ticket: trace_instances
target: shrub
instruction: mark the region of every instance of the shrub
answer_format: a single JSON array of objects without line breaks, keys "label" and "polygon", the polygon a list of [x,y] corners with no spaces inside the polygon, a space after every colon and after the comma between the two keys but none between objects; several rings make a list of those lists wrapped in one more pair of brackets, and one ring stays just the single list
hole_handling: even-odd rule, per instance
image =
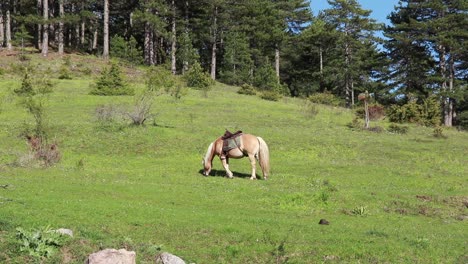
[{"label": "shrub", "polygon": [[140,95],[135,98],[135,102],[133,106],[133,109],[129,111],[126,111],[125,116],[127,116],[131,121],[133,125],[135,125],[139,126],[144,125],[144,122],[148,119],[154,117],[151,113],[151,109],[153,102],[154,98],[152,93],[150,92],[144,92],[144,93]]},{"label": "shrub", "polygon": [[460,113],[459,113],[456,118],[456,122],[459,128],[464,130],[468,130],[468,111],[464,111]]},{"label": "shrub", "polygon": [[120,68],[117,63],[112,63],[110,69],[105,69],[102,73],[99,79],[96,81],[95,86],[89,94],[96,95],[108,96],[121,95],[133,95],[134,93],[133,89],[129,88],[127,84],[124,81]]},{"label": "shrub", "polygon": [[62,65],[59,70],[59,74],[58,79],[64,79],[68,80],[72,79],[71,71],[69,70],[68,66],[64,65]]},{"label": "shrub", "polygon": [[361,118],[356,117],[352,120],[353,121],[349,123],[348,122],[347,127],[353,130],[362,130],[364,128],[364,124],[363,123],[360,119]]},{"label": "shrub", "polygon": [[205,72],[203,70],[198,62],[197,62],[195,63],[194,63],[185,76],[187,82],[187,86],[190,87],[200,90],[204,91],[208,91],[214,83],[214,82],[209,75]]},{"label": "shrub", "polygon": [[265,100],[273,101],[277,101],[281,99],[282,97],[282,95],[276,91],[265,91],[260,95],[260,99],[261,98]]},{"label": "shrub", "polygon": [[422,125],[431,126],[435,126],[440,124],[441,118],[440,104],[435,96],[432,96],[422,101],[422,104],[418,104],[415,100],[413,100],[401,106],[397,105],[392,105],[386,112],[387,116],[391,122],[402,123],[406,122],[413,123],[417,123]]},{"label": "shrub", "polygon": [[27,71],[25,73],[22,80],[21,87],[14,89],[14,93],[20,96],[32,96],[36,93],[35,92],[33,88],[32,82]]},{"label": "shrub", "polygon": [[406,122],[415,123],[419,122],[421,118],[419,107],[415,101],[413,101],[401,106],[397,105],[393,105],[389,107],[386,114],[389,119],[390,122],[402,123]]},{"label": "shrub", "polygon": [[237,93],[247,95],[256,95],[256,91],[255,88],[251,85],[247,84],[243,84],[239,90],[238,89]]},{"label": "shrub", "polygon": [[442,126],[437,125],[436,127],[435,125],[433,132],[433,136],[437,138],[445,138],[447,137],[443,134],[443,130]]},{"label": "shrub", "polygon": [[406,134],[408,131],[408,127],[406,126],[402,126],[395,124],[390,124],[388,130],[390,133],[401,134]]},{"label": "shrub", "polygon": [[150,67],[146,73],[146,84],[147,90],[153,92],[157,92],[161,90],[168,91],[170,91],[175,85],[175,80],[171,72],[168,70],[161,67],[156,67],[152,66],[154,67]]},{"label": "shrub", "polygon": [[313,103],[329,105],[334,106],[342,106],[343,104],[342,100],[330,93],[326,92],[324,93],[315,93],[308,97],[308,100]]}]

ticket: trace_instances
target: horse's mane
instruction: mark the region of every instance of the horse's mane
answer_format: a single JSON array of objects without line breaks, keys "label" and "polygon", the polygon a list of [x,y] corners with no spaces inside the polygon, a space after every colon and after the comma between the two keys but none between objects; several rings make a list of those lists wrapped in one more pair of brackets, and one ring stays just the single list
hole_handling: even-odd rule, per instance
[{"label": "horse's mane", "polygon": [[209,146],[205,155],[204,159],[204,163],[205,165],[208,161],[210,159],[213,148],[214,142],[212,142]]}]

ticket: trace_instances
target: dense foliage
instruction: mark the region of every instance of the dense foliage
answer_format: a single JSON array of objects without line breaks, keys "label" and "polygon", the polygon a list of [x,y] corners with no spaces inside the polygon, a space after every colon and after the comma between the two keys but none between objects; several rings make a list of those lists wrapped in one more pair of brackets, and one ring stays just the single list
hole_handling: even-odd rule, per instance
[{"label": "dense foliage", "polygon": [[[315,6],[308,0],[203,0],[199,1],[139,0],[132,1],[114,0],[59,1],[7,0],[0,4],[0,40],[2,49],[21,49],[25,46],[33,46],[47,56],[49,46],[61,54],[76,51],[111,57],[120,57],[133,64],[164,65],[174,74],[185,74],[196,62],[213,78],[229,84],[241,85],[247,83],[263,90],[282,90],[284,86],[288,95],[306,97],[318,92],[329,92],[345,101],[346,106],[354,107],[356,95],[367,90],[373,95],[377,102],[387,107],[396,103],[400,105],[407,103],[409,98],[416,97],[418,103],[435,95],[440,102],[441,122],[447,126],[462,123],[457,114],[467,110],[466,48],[467,8],[466,1],[435,0],[431,1],[403,0],[389,14],[390,24],[385,26],[370,18],[371,11],[363,9],[357,0],[328,0],[330,8],[314,16],[310,10]],[[382,30],[386,39],[377,37]],[[64,68],[63,79],[68,78]]]}]

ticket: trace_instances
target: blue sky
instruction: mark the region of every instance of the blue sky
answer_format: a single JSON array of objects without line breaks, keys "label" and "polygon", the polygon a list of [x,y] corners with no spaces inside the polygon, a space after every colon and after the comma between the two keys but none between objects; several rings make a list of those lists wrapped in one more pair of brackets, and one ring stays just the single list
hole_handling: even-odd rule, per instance
[{"label": "blue sky", "polygon": [[[394,10],[394,6],[398,4],[398,0],[356,0],[361,6],[362,9],[371,10],[372,12],[370,17],[375,19],[379,22],[382,22],[387,24],[389,23],[386,17]],[[314,14],[317,15],[319,11],[325,9],[330,8],[326,0],[311,0],[311,8]]]}]

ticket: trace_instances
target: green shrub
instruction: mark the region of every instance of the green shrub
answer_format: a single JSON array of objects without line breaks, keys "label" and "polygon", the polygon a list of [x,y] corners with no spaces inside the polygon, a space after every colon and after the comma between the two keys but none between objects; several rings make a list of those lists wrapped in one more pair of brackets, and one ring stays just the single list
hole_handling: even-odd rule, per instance
[{"label": "green shrub", "polygon": [[343,104],[342,100],[330,93],[326,92],[324,93],[316,93],[309,96],[308,99],[310,102],[320,104],[335,106],[342,106]]},{"label": "green shrub", "polygon": [[433,132],[433,136],[437,138],[445,138],[447,137],[443,134],[443,130],[442,126],[437,125],[436,127],[435,125]]},{"label": "green shrub", "polygon": [[439,102],[435,96],[432,96],[422,101],[422,104],[418,104],[415,100],[413,100],[401,106],[397,105],[393,105],[389,107],[386,113],[387,116],[391,122],[402,123],[407,122],[411,123],[415,123],[428,126],[435,126],[441,123],[441,108]]},{"label": "green shrub", "polygon": [[35,92],[33,88],[32,82],[29,75],[27,71],[24,74],[20,88],[14,89],[14,93],[20,96],[32,96],[36,93]]},{"label": "green shrub", "polygon": [[468,111],[464,111],[460,113],[459,113],[456,118],[456,123],[459,128],[464,130],[468,130]]},{"label": "green shrub", "polygon": [[390,133],[401,134],[406,134],[408,131],[408,127],[406,126],[402,126],[395,124],[390,124],[388,128],[388,130]]},{"label": "green shrub", "polygon": [[282,97],[282,95],[276,91],[265,91],[260,95],[260,99],[261,98],[265,100],[273,101],[277,101],[281,99]]},{"label": "green shrub", "polygon": [[353,121],[349,123],[348,122],[347,127],[353,130],[362,130],[364,127],[364,125],[361,119],[357,117],[356,117],[352,120]]},{"label": "green shrub", "polygon": [[133,95],[134,91],[126,84],[122,76],[120,68],[117,63],[112,63],[110,69],[105,69],[99,78],[96,82],[90,94],[95,95],[109,96],[120,95]]},{"label": "green shrub", "polygon": [[256,95],[257,92],[256,92],[255,88],[251,85],[247,84],[243,84],[239,90],[238,89],[237,93],[247,95]]},{"label": "green shrub", "polygon": [[214,83],[214,82],[206,72],[204,72],[201,66],[197,61],[196,63],[194,63],[185,76],[187,82],[187,86],[190,87],[194,88],[199,90],[208,91]]},{"label": "green shrub", "polygon": [[58,79],[64,79],[68,80],[72,79],[71,71],[70,71],[68,66],[64,64],[64,65],[61,66],[59,70],[59,74]]},{"label": "green shrub", "polygon": [[162,90],[164,91],[168,91],[172,89],[175,85],[175,81],[174,77],[170,71],[161,67],[156,67],[152,66],[154,67],[150,67],[146,73],[146,84],[147,90],[153,92],[157,92]]}]

